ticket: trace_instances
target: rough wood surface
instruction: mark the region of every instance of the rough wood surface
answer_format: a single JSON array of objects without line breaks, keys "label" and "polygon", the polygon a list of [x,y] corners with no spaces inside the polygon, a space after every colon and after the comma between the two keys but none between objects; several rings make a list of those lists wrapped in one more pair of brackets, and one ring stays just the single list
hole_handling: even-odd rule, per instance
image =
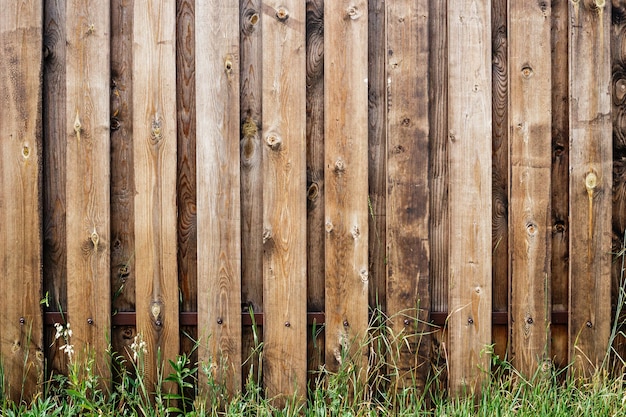
[{"label": "rough wood surface", "polygon": [[263,274],[264,325],[264,385],[269,399],[279,395],[278,402],[290,396],[304,397],[306,393],[306,349],[307,337],[306,314],[306,196],[306,52],[305,3],[299,0],[291,0],[277,4],[273,1],[263,1],[263,13],[261,18],[264,29],[262,40],[263,50],[262,86],[263,126],[262,134],[263,150]]},{"label": "rough wood surface", "polygon": [[[196,83],[196,130],[198,138],[196,151],[198,260],[198,310],[199,362],[213,365],[217,383],[223,383],[232,396],[241,388],[241,275],[239,151],[239,26],[231,23],[239,17],[238,0],[215,0],[208,2],[197,1],[195,11],[195,35],[196,51],[203,51],[196,55],[196,71],[203,76],[203,81]],[[200,385],[207,386],[201,382],[207,377],[200,375]]]},{"label": "rough wood surface", "polygon": [[449,249],[448,240],[448,144],[448,70],[447,21],[447,5],[443,2],[432,2],[430,6],[429,17],[430,32],[429,37],[431,45],[429,56],[430,73],[429,98],[429,120],[430,132],[429,147],[430,194],[429,198],[430,208],[430,270],[431,280],[430,289],[431,311],[442,312],[448,309],[448,253]]},{"label": "rough wood surface", "polygon": [[[551,205],[552,227],[551,256],[551,273],[550,286],[552,311],[568,312],[569,300],[569,157],[569,92],[568,69],[568,3],[561,1],[552,1],[551,11],[552,21],[552,55],[551,59],[552,69],[552,163],[551,184],[552,192]],[[568,348],[567,325],[553,325],[551,326],[552,340],[552,346],[551,353],[554,363],[562,367],[568,364]]]},{"label": "rough wood surface", "polygon": [[[43,290],[49,301],[44,307],[45,311],[67,310],[67,248],[65,243],[66,235],[66,178],[65,174],[66,158],[66,126],[65,117],[66,107],[65,52],[66,48],[65,1],[57,0],[44,0],[44,28],[43,47],[44,51],[43,80],[43,178],[42,186],[43,204]],[[63,372],[67,369],[66,356],[59,351],[59,345],[53,344],[56,331],[52,326],[45,330],[44,344],[49,371]]]},{"label": "rough wood surface", "polygon": [[429,72],[428,1],[396,1],[387,5],[387,57],[386,70],[388,82],[387,147],[387,198],[386,202],[387,264],[387,313],[393,333],[402,337],[399,341],[396,367],[399,373],[397,382],[404,387],[416,386],[421,391],[427,384],[430,355],[430,342],[427,336],[429,330],[427,325],[430,308],[429,279],[429,180],[428,164],[429,133]]},{"label": "rough wood surface", "polygon": [[368,53],[369,57],[368,84],[368,177],[369,186],[368,201],[369,240],[368,244],[369,262],[369,303],[371,309],[379,307],[382,311],[386,311],[386,245],[385,218],[387,186],[386,128],[387,104],[386,48],[386,5],[384,0],[373,0],[368,2]]},{"label": "rough wood surface", "polygon": [[[261,313],[263,308],[263,190],[261,129],[262,117],[262,80],[261,76],[263,52],[261,41],[262,28],[261,21],[261,0],[240,0],[240,57],[241,61],[240,86],[241,93],[240,106],[241,130],[240,152],[241,170],[241,240],[242,252],[241,256],[242,280],[242,312],[247,313],[251,310],[255,313]],[[246,361],[242,372],[246,378],[252,368],[256,375],[262,375],[258,368],[258,356],[253,354],[255,350],[255,336],[252,328],[244,327],[242,338],[242,356]],[[256,329],[257,342],[262,342],[262,328]]]},{"label": "rough wood surface", "polygon": [[[196,215],[196,106],[195,93],[196,89],[195,62],[195,0],[178,0],[176,4],[176,13],[177,117],[177,182],[178,238],[177,242],[178,280],[181,297],[180,310],[186,312],[197,312],[197,238]],[[196,364],[198,351],[194,347],[198,339],[197,326],[181,326],[180,352],[191,352],[191,362]],[[191,388],[187,394],[195,395]]]},{"label": "rough wood surface", "polygon": [[574,369],[588,376],[604,357],[610,329],[611,315],[610,299],[611,233],[612,143],[610,85],[611,80],[609,43],[610,35],[610,4],[597,0],[569,4],[570,132],[570,257],[570,327],[569,331],[570,347],[570,362],[574,362]]},{"label": "rough wood surface", "polygon": [[42,163],[42,89],[41,78],[43,11],[43,4],[41,0],[15,2],[10,0],[1,0],[0,5],[4,15],[0,22],[0,85],[3,107],[0,117],[2,136],[0,148],[0,272],[3,278],[0,287],[0,317],[2,321],[0,351],[4,373],[3,380],[4,393],[12,400],[30,402],[42,387],[44,367],[44,356],[41,307],[39,303],[41,295],[41,248],[42,244],[41,221],[41,195],[40,190]]},{"label": "rough wood surface", "polygon": [[510,130],[509,239],[511,276],[510,353],[517,370],[528,377],[532,376],[543,362],[550,359],[549,344],[549,328],[551,317],[549,285],[550,269],[551,214],[550,210],[551,144],[551,33],[550,6],[546,3],[532,3],[512,2],[509,6],[509,29],[508,62],[510,83],[508,97],[509,114],[508,125]]},{"label": "rough wood surface", "polygon": [[[508,90],[509,86],[508,71],[507,0],[492,0],[492,120],[492,167],[493,171],[492,180],[492,243],[493,265],[492,281],[493,295],[493,311],[507,312],[509,307],[509,228],[508,217],[509,201],[508,197],[509,171]],[[507,325],[494,325],[492,332],[495,353],[503,358],[506,354],[508,343]]]},{"label": "rough wood surface", "polygon": [[359,349],[368,324],[368,189],[367,179],[368,157],[368,110],[367,105],[368,49],[364,40],[368,38],[368,4],[362,0],[354,1],[343,0],[325,2],[324,43],[325,123],[325,181],[326,198],[325,202],[326,256],[326,367],[335,371],[347,354],[353,355],[358,367],[365,362]]},{"label": "rough wood surface", "polygon": [[[117,311],[134,311],[135,307],[134,208],[134,185],[132,125],[132,52],[133,4],[132,0],[111,0],[111,87],[110,92],[111,132],[110,136],[111,146],[110,152],[111,158],[111,245],[110,278],[111,304],[114,315]],[[135,328],[130,326],[122,326],[111,330],[111,343],[114,351],[125,356],[127,360],[132,358],[130,347],[134,340]],[[128,361],[129,367],[132,362]]]},{"label": "rough wood surface", "polygon": [[[324,215],[324,71],[324,28],[323,24],[324,14],[323,0],[306,0],[306,115],[307,155],[306,159],[307,167],[307,311],[316,312],[324,311],[325,277],[325,253],[324,246],[325,242]],[[310,383],[315,381],[314,374],[323,364],[323,332],[316,338],[312,331],[308,331],[308,367]],[[317,354],[316,350],[320,350],[321,354]]]},{"label": "rough wood surface", "polygon": [[95,350],[96,368],[106,377],[109,373],[107,355],[107,337],[110,331],[111,297],[108,277],[110,273],[110,103],[110,2],[104,1],[94,4],[78,1],[67,2],[66,27],[67,40],[66,63],[66,191],[67,195],[66,216],[68,318],[73,330],[71,341],[77,354],[83,354],[86,348]]},{"label": "rough wood surface", "polygon": [[[179,348],[178,314],[179,308],[179,297],[177,277],[177,253],[176,248],[177,234],[176,189],[177,145],[176,122],[176,61],[175,54],[176,10],[174,2],[137,0],[134,2],[133,49],[133,139],[134,177],[136,190],[134,203],[135,221],[135,240],[137,329],[146,343],[145,373],[150,389],[156,380],[159,355],[163,361],[176,358]],[[167,364],[163,369],[167,375],[171,370]]]},{"label": "rough wood surface", "polygon": [[492,291],[491,218],[484,213],[491,213],[492,168],[491,155],[492,115],[491,80],[491,2],[473,2],[457,1],[448,3],[448,54],[449,62],[448,101],[449,145],[448,150],[449,172],[449,313],[449,385],[453,395],[478,391],[490,361],[489,355],[480,353],[491,343],[491,295]]}]

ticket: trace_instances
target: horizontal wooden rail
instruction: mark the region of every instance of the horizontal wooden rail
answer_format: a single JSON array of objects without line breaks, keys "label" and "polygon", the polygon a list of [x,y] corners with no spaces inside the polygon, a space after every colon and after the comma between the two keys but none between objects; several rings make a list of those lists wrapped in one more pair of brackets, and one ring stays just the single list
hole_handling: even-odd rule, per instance
[{"label": "horizontal wooden rail", "polygon": [[[119,312],[112,316],[111,324],[114,326],[136,326],[136,312]],[[45,325],[51,325],[62,322],[68,317],[67,313],[55,312],[45,312]],[[189,326],[197,326],[197,312],[180,312],[179,317],[180,325]],[[325,314],[322,312],[309,312],[307,315],[307,321],[308,325],[320,325],[325,324]],[[430,312],[430,323],[437,326],[445,326],[448,312]],[[551,323],[559,325],[568,323],[568,311],[554,311],[552,315]],[[508,324],[508,312],[492,312],[492,324],[497,325],[504,325]],[[256,326],[263,326],[264,322],[264,313],[257,313],[253,316]],[[245,326],[252,326],[252,318],[249,313],[242,313],[242,324]]]}]

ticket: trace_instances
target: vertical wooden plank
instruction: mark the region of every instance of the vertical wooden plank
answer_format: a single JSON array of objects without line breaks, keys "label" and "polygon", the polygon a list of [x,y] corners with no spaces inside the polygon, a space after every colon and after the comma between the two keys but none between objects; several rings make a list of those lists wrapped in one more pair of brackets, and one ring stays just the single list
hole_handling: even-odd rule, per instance
[{"label": "vertical wooden plank", "polygon": [[388,89],[386,71],[386,9],[384,0],[373,0],[368,2],[368,59],[369,63],[368,76],[368,181],[369,185],[368,200],[369,240],[368,244],[369,270],[369,304],[371,308],[379,307],[382,311],[386,311],[386,215],[387,173],[387,142],[386,138],[387,102]]},{"label": "vertical wooden plank", "polygon": [[[568,70],[568,2],[553,0],[551,5],[552,27],[552,61],[552,163],[551,184],[552,192],[551,205],[552,211],[551,272],[550,284],[552,311],[567,312],[569,303],[569,263],[568,259],[569,255],[569,93]],[[551,324],[551,330],[552,348],[551,355],[556,365],[563,367],[568,366],[568,332],[567,325],[559,325]]]},{"label": "vertical wooden plank", "polygon": [[612,149],[610,85],[611,80],[610,61],[610,3],[600,0],[585,0],[580,2],[569,2],[569,14],[570,135],[570,274],[570,362],[574,362],[574,369],[584,375],[588,375],[596,369],[606,352],[611,320],[610,292],[611,244]]},{"label": "vertical wooden plank", "polygon": [[87,347],[95,352],[96,364],[99,373],[106,377],[109,373],[106,351],[110,334],[110,229],[110,72],[109,68],[110,22],[110,3],[106,1],[98,2],[71,1],[66,3],[67,50],[66,55],[66,81],[67,85],[66,126],[67,258],[67,277],[68,315],[73,331],[72,344],[79,355]]},{"label": "vertical wooden plank", "polygon": [[387,3],[387,61],[388,93],[387,158],[388,169],[386,210],[387,256],[387,309],[393,334],[402,335],[397,359],[398,383],[404,387],[416,386],[420,391],[427,384],[430,354],[430,342],[427,337],[430,305],[429,290],[429,196],[428,165],[429,129],[428,98],[429,72],[428,2],[407,0]]},{"label": "vertical wooden plank", "polygon": [[297,0],[279,2],[269,0],[263,2],[262,22],[264,30],[262,45],[263,53],[263,93],[262,97],[263,117],[263,234],[264,364],[264,380],[267,396],[271,398],[279,395],[304,397],[306,393],[306,271],[306,106],[305,3]]},{"label": "vertical wooden plank", "polygon": [[[132,112],[132,62],[133,0],[111,0],[111,87],[110,91],[111,129],[110,139],[111,143],[111,247],[110,276],[112,300],[111,305],[114,314],[121,311],[135,311],[135,306],[134,205],[133,139]],[[113,350],[119,354],[126,356],[128,366],[132,366],[132,353],[130,347],[136,334],[135,328],[130,326],[122,326],[111,329],[111,342]]]},{"label": "vertical wooden plank", "polygon": [[[359,355],[359,345],[368,325],[368,186],[367,182],[368,154],[367,61],[368,46],[364,41],[368,35],[368,9],[365,0],[325,1],[324,43],[325,123],[325,172],[326,194],[325,209],[326,223],[326,366],[332,370],[338,368],[344,351],[348,347],[350,355]],[[358,364],[362,358],[355,358]]]},{"label": "vertical wooden plank", "polygon": [[[626,230],[626,3],[621,2],[612,4],[611,52],[612,72],[612,89],[613,153],[613,218],[612,222],[613,234],[613,253],[618,253],[624,246],[624,234]],[[613,263],[612,278],[613,282],[612,297],[612,302],[616,303],[623,280],[622,264],[619,260]],[[619,335],[613,347],[617,350],[617,354],[623,358],[626,354],[626,337]],[[624,316],[618,319],[623,323]]]},{"label": "vertical wooden plank", "polygon": [[[493,267],[492,279],[493,297],[493,311],[502,312],[508,312],[509,306],[509,235],[508,210],[509,206],[508,191],[509,178],[508,91],[508,81],[507,8],[508,4],[507,0],[493,0],[491,21],[492,29],[492,167],[492,245]],[[494,345],[494,352],[501,357],[505,356],[507,351],[508,339],[507,325],[494,325],[492,331],[492,338]]]},{"label": "vertical wooden plank", "polygon": [[163,0],[159,1],[136,0],[134,4],[133,47],[133,144],[134,172],[136,193],[134,203],[135,221],[136,303],[138,331],[146,342],[148,352],[145,358],[145,373],[150,389],[155,381],[159,358],[166,361],[177,356],[179,345],[178,318],[179,299],[177,276],[176,185],[177,147],[176,124],[176,65],[175,56],[176,12],[175,3]]},{"label": "vertical wooden plank", "polygon": [[430,4],[429,19],[430,31],[429,36],[431,44],[429,58],[430,71],[429,76],[429,118],[430,132],[429,147],[430,195],[429,201],[430,207],[430,228],[429,232],[431,247],[430,253],[431,297],[431,311],[442,312],[448,309],[448,261],[449,257],[448,232],[448,119],[448,83],[447,18],[447,4],[443,2],[433,2]]},{"label": "vertical wooden plank", "polygon": [[[325,276],[325,265],[324,192],[324,39],[324,17],[323,0],[307,0],[306,5],[306,113],[307,154],[306,158],[307,168],[307,311],[316,312],[324,312]],[[323,333],[317,336],[310,330],[307,334],[308,342],[308,361],[309,381],[314,382],[316,373],[323,364]],[[317,324],[317,328],[321,328],[321,324]]]},{"label": "vertical wooden plank", "polygon": [[[251,308],[254,313],[263,313],[263,191],[261,130],[262,116],[262,80],[261,75],[263,54],[261,39],[261,0],[240,0],[240,57],[241,61],[240,84],[240,107],[241,129],[240,155],[241,167],[240,171],[241,181],[241,239],[242,253],[241,257],[242,279],[242,312],[247,315]],[[247,377],[251,369],[258,376],[262,375],[258,366],[258,356],[248,359],[254,350],[255,346],[254,330],[262,343],[262,328],[255,329],[245,327],[242,334],[242,356],[246,363],[243,369],[244,377]]]},{"label": "vertical wooden plank", "polygon": [[546,3],[526,3],[511,1],[509,5],[509,41],[508,58],[510,89],[509,95],[510,159],[510,185],[509,236],[511,267],[511,353],[516,369],[528,377],[532,376],[543,360],[549,359],[549,326],[551,318],[549,294],[551,222],[550,210],[551,142],[551,34],[550,6]]},{"label": "vertical wooden plank", "polygon": [[[196,90],[195,63],[195,0],[177,0],[176,11],[177,114],[177,167],[178,253],[178,279],[181,296],[181,312],[197,312],[197,271],[196,183],[196,107],[195,94]],[[198,339],[197,326],[180,326],[180,352],[191,352],[191,362],[195,364],[198,360],[195,344]],[[195,388],[184,394],[193,397]]]},{"label": "vertical wooden plank", "polygon": [[0,287],[0,317],[2,321],[0,351],[4,372],[5,393],[13,400],[30,402],[41,387],[44,363],[41,307],[39,303],[41,291],[41,199],[42,135],[41,101],[43,2],[38,0],[17,2],[4,0],[0,4],[3,14],[0,24],[0,86],[4,107],[0,115],[1,136],[0,143],[0,271],[3,278]]},{"label": "vertical wooden plank", "polygon": [[449,300],[449,371],[450,390],[455,395],[478,392],[484,372],[480,370],[489,369],[489,354],[480,354],[491,341],[491,276],[492,272],[491,237],[491,217],[484,214],[491,213],[492,168],[491,159],[492,110],[491,105],[491,2],[463,1],[452,1],[448,3],[449,75],[448,98],[449,148]]},{"label": "vertical wooden plank", "polygon": [[[49,304],[43,308],[47,311],[67,310],[67,280],[66,211],[66,123],[65,119],[66,107],[65,53],[66,49],[65,1],[57,0],[44,0],[44,40],[43,103],[43,275],[44,294],[48,294]],[[66,370],[65,355],[59,351],[59,345],[54,345],[55,327],[47,327],[45,334],[45,346],[48,372],[62,372]]]},{"label": "vertical wooden plank", "polygon": [[232,23],[239,18],[238,0],[216,1],[197,1],[195,7],[196,70],[212,82],[196,82],[196,128],[198,138],[196,155],[198,251],[198,305],[199,363],[216,365],[215,376],[218,381],[225,384],[232,395],[241,388],[241,276],[239,152],[239,26]]}]

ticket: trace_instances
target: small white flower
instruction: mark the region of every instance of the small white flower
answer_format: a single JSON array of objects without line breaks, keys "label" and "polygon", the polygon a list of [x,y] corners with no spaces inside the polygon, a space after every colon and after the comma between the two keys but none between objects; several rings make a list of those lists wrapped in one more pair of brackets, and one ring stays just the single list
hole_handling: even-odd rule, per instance
[{"label": "small white flower", "polygon": [[74,354],[74,350],[73,345],[67,344],[65,344],[60,347],[60,350],[67,354],[69,360],[71,361]]},{"label": "small white flower", "polygon": [[145,341],[143,339],[141,333],[138,333],[135,337],[133,342],[130,347],[132,352],[133,352],[133,360],[136,361],[141,353],[142,355],[147,354],[147,345]]}]

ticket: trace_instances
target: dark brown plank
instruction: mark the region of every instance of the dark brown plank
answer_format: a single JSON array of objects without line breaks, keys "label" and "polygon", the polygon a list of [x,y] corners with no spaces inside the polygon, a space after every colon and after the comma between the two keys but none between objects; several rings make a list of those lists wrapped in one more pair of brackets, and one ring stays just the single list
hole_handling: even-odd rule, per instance
[{"label": "dark brown plank", "polygon": [[[569,103],[568,58],[568,9],[567,2],[555,0],[551,4],[552,79],[552,161],[551,184],[552,189],[551,206],[552,227],[551,252],[551,280],[550,285],[552,310],[560,312],[568,311],[569,305],[569,155]],[[568,360],[567,325],[552,325],[552,350],[551,355],[555,363],[559,366],[567,366]]]},{"label": "dark brown plank", "polygon": [[[135,307],[134,207],[134,184],[132,126],[132,52],[133,0],[111,0],[111,109],[111,151],[111,266],[110,281],[113,313],[120,311],[134,311]],[[135,331],[134,327],[118,327],[112,329],[111,337],[112,349],[130,360],[130,346],[134,340]]]},{"label": "dark brown plank", "polygon": [[[65,216],[66,208],[66,152],[65,148],[66,128],[65,114],[66,90],[65,74],[66,32],[65,21],[66,15],[65,0],[44,0],[44,52],[43,85],[43,190],[43,276],[44,296],[47,295],[48,303],[44,307],[46,311],[67,311],[67,267],[66,222]],[[48,328],[45,334],[45,346],[48,363],[48,372],[63,372],[67,369],[66,356],[59,352],[59,344],[54,344],[55,328]]]}]

